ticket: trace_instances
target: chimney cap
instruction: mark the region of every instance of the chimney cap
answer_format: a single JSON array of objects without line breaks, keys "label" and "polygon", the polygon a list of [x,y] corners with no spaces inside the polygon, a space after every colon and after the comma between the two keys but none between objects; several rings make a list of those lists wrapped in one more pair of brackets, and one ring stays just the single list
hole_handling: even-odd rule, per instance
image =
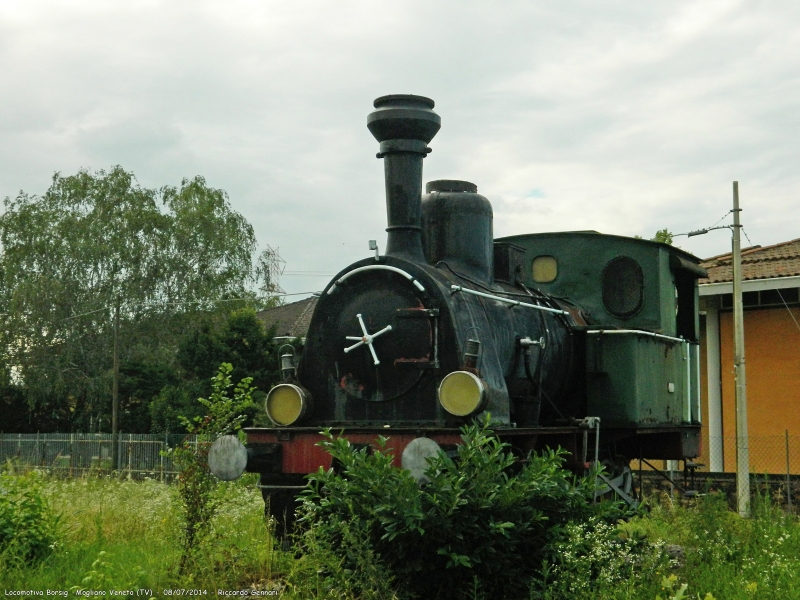
[{"label": "chimney cap", "polygon": [[386,105],[390,104],[395,105],[404,105],[410,107],[415,107],[431,109],[435,108],[435,103],[432,99],[422,96],[410,94],[394,94],[382,96],[374,100],[373,104],[374,108],[381,108]]},{"label": "chimney cap", "polygon": [[441,127],[441,118],[433,111],[434,101],[426,97],[408,94],[396,94],[379,97],[373,102],[376,110],[369,114],[367,120],[368,129],[379,142],[396,139],[416,140],[429,143]]}]

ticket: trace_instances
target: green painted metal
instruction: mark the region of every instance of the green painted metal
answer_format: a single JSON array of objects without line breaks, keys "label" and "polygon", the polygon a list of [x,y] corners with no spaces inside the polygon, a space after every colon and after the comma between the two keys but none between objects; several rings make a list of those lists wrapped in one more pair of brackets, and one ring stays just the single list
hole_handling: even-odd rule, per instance
[{"label": "green painted metal", "polygon": [[589,331],[587,335],[586,349],[587,381],[587,413],[601,417],[602,422],[610,426],[627,426],[648,427],[669,424],[676,425],[698,423],[700,418],[697,402],[699,387],[696,376],[697,360],[696,344],[648,336],[641,332],[617,332]]},{"label": "green painted metal", "polygon": [[[588,322],[605,327],[648,330],[671,336],[682,336],[695,341],[698,333],[697,309],[698,303],[696,279],[701,272],[698,258],[673,246],[647,240],[600,234],[592,231],[531,234],[501,238],[496,243],[511,243],[524,249],[520,279],[526,286],[537,288],[544,293],[565,299],[582,308]],[[611,313],[604,304],[601,293],[603,271],[610,262],[619,257],[629,257],[636,261],[642,269],[644,281],[642,305],[634,314],[624,318]],[[545,283],[533,281],[531,267],[536,256],[554,256],[558,263],[558,275],[553,282]],[[686,295],[686,313],[691,315],[691,322],[679,328],[677,318],[676,283],[680,292]],[[695,266],[696,272],[688,271],[685,267]]]},{"label": "green painted metal", "polygon": [[[520,271],[517,276],[525,285],[566,300],[581,308],[586,319],[586,385],[587,415],[599,416],[605,426],[645,427],[700,424],[699,354],[697,347],[699,328],[699,299],[697,279],[705,274],[696,257],[670,245],[647,240],[600,234],[592,231],[522,235],[495,240],[501,244],[512,244],[523,249]],[[641,269],[641,302],[636,310],[613,312],[604,299],[604,289],[622,294],[627,284],[604,275],[605,270],[615,263],[635,264]],[[533,280],[532,263],[538,256],[553,256],[558,264],[557,276],[551,282],[538,282]]]}]

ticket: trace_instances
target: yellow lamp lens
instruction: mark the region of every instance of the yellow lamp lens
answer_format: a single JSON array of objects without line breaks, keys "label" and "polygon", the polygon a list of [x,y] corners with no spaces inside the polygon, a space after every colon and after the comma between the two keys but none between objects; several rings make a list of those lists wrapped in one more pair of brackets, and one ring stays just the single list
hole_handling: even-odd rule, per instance
[{"label": "yellow lamp lens", "polygon": [[265,404],[265,408],[267,415],[276,425],[283,426],[287,426],[292,424],[299,420],[304,414],[307,405],[305,392],[297,386],[290,384],[280,384],[272,388],[267,397]]},{"label": "yellow lamp lens", "polygon": [[447,412],[455,416],[462,417],[470,415],[480,408],[484,397],[484,383],[475,375],[466,371],[455,371],[444,377],[439,387],[438,394],[439,402]]}]

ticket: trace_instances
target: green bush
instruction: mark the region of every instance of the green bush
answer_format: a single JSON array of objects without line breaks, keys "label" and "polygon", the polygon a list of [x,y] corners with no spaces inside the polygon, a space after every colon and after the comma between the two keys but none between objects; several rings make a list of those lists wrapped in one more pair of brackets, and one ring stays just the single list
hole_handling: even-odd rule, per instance
[{"label": "green bush", "polygon": [[0,562],[5,561],[20,560],[26,562],[36,562],[48,556],[54,549],[59,538],[59,517],[52,512],[46,498],[41,494],[40,476],[36,471],[21,475],[0,474]]},{"label": "green bush", "polygon": [[[563,468],[563,452],[551,450],[523,461],[516,475],[511,473],[519,463],[508,446],[493,435],[486,422],[462,428],[462,441],[454,460],[441,453],[430,461],[426,473],[431,482],[420,488],[409,472],[392,466],[392,455],[381,437],[378,451],[354,450],[346,439],[333,437],[329,431],[323,445],[342,467],[338,471],[321,469],[309,477],[309,488],[302,493],[300,548],[307,556],[321,551],[338,556],[340,569],[357,573],[366,555],[383,564],[400,594],[423,598],[473,598],[484,593],[487,597],[510,598],[527,596],[530,582],[538,573],[550,545],[562,537],[565,526],[573,520],[584,520],[599,512],[612,521],[620,514],[614,504],[591,505],[593,479],[577,479]],[[354,595],[367,595],[366,582],[364,590],[353,589]]]},{"label": "green bush", "polygon": [[212,392],[208,399],[198,397],[198,402],[205,407],[206,416],[190,419],[179,417],[188,433],[196,436],[195,443],[185,441],[173,451],[174,460],[180,471],[176,483],[177,492],[176,502],[181,521],[180,542],[182,553],[179,570],[181,574],[186,574],[192,565],[194,556],[208,536],[213,519],[220,507],[222,499],[219,495],[219,480],[211,473],[208,463],[208,454],[213,441],[219,436],[239,433],[245,417],[242,413],[252,405],[252,378],[245,378],[234,386],[231,380],[232,365],[222,362],[217,373],[211,380]]}]

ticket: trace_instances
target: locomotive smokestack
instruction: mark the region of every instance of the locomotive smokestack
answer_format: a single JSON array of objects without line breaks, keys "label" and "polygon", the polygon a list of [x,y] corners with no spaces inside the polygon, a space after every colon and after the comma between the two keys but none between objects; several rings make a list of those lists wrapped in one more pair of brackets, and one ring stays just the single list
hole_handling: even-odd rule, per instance
[{"label": "locomotive smokestack", "polygon": [[434,101],[428,98],[414,95],[387,95],[374,100],[375,111],[369,114],[366,125],[381,145],[377,158],[384,158],[388,231],[386,254],[424,263],[425,259],[422,247],[421,224],[422,163],[424,158],[431,150],[427,145],[440,129],[441,119],[433,110]]}]

